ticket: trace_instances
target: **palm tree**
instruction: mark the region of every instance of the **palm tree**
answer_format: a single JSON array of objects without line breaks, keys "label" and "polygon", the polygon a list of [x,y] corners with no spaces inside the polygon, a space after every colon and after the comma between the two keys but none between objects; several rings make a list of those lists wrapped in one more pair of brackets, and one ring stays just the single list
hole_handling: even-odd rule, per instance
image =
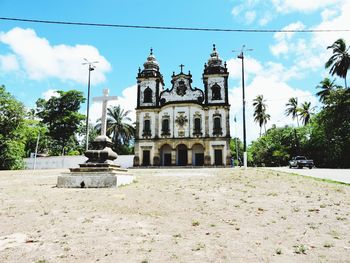
[{"label": "palm tree", "polygon": [[331,81],[330,79],[326,77],[326,78],[319,83],[320,84],[315,87],[321,89],[321,91],[317,92],[316,95],[319,96],[319,101],[323,103],[329,95],[331,90],[337,87],[339,87],[338,86],[334,84],[335,80]]},{"label": "palm tree", "polygon": [[330,69],[329,73],[333,76],[335,74],[340,77],[344,78],[345,84],[345,88],[347,88],[347,84],[346,80],[347,72],[350,67],[350,54],[348,53],[349,47],[346,47],[346,43],[343,39],[339,39],[332,44],[332,45],[327,47],[327,49],[331,49],[333,50],[333,54],[325,64],[325,68],[330,68]]},{"label": "palm tree", "polygon": [[293,121],[296,117],[298,127],[299,127],[298,114],[298,101],[297,97],[293,97],[289,99],[287,104],[286,105],[287,107],[285,111],[285,115],[287,116],[292,115],[292,117]]},{"label": "palm tree", "polygon": [[266,126],[268,119],[269,121],[271,116],[264,111],[262,118],[263,120],[264,128],[266,134]]},{"label": "palm tree", "polygon": [[310,121],[312,113],[313,108],[311,108],[311,102],[304,102],[298,110],[299,114],[300,117],[303,122],[304,125],[307,125]]},{"label": "palm tree", "polygon": [[[122,145],[126,145],[134,138],[135,132],[135,128],[130,124],[131,120],[128,114],[132,111],[125,111],[118,106],[115,106],[107,108],[107,131],[106,129],[107,136],[111,136],[113,142],[114,142],[116,150],[118,151]],[[96,127],[100,132],[101,128],[101,121],[100,118]]]},{"label": "palm tree", "polygon": [[[266,106],[265,101],[263,97],[263,95],[259,95],[253,100],[254,114],[254,121],[258,123],[260,127],[260,137],[261,135],[261,131],[265,121],[264,117],[266,110]],[[267,123],[267,120],[266,121]]]}]

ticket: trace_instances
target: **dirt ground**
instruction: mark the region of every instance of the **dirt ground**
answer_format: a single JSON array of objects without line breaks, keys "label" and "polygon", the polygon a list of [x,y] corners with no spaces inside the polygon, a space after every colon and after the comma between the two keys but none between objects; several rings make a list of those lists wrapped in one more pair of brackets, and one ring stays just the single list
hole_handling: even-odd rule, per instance
[{"label": "dirt ground", "polygon": [[295,175],[290,175],[275,171],[252,169],[246,171],[237,169],[131,170],[136,176],[136,183],[116,189],[60,189],[55,187],[59,171],[32,171],[0,172],[0,262],[218,262],[350,262],[350,186],[320,181]]}]

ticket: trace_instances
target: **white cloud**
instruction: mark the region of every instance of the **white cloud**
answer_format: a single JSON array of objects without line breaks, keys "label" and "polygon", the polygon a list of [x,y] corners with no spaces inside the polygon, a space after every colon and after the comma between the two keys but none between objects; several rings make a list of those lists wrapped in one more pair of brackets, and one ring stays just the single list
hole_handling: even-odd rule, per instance
[{"label": "white cloud", "polygon": [[[349,9],[350,11],[350,2],[348,1],[343,4],[339,6],[339,13],[336,17],[329,16],[325,16],[321,23],[318,25],[313,27],[313,29],[348,29],[350,22]],[[349,45],[350,39],[350,34],[347,32],[329,32],[325,33],[314,33],[312,39],[313,45],[318,46],[324,49],[328,46],[332,44],[336,39],[343,38]]]},{"label": "white cloud", "polygon": [[[261,73],[263,68],[260,62],[255,59],[248,56],[244,58],[245,72],[245,76],[248,80],[251,75]],[[230,77],[236,79],[240,79],[242,75],[241,59],[233,58],[227,61],[227,67],[230,74]]]},{"label": "white cloud", "polygon": [[[290,125],[293,124],[292,119],[285,116],[285,105],[290,97],[298,97],[300,102],[309,101],[315,106],[317,102],[317,98],[308,91],[304,91],[299,88],[293,87],[287,84],[287,80],[300,78],[302,74],[296,65],[286,68],[283,64],[270,61],[263,63],[257,60],[248,57],[245,61],[246,76],[250,76],[245,81],[246,87],[245,91],[246,97],[246,112],[247,134],[247,141],[249,142],[255,139],[259,136],[259,126],[253,121],[253,110],[252,103],[254,98],[259,95],[263,95],[268,106],[267,113],[271,115],[271,119],[268,123],[267,128],[271,127],[272,123],[278,126]],[[231,136],[237,136],[233,117],[237,115],[238,135],[242,139],[242,93],[241,82],[229,90],[229,99],[231,106]],[[230,59],[228,66],[230,74],[235,79],[241,79],[241,60],[235,59]]]},{"label": "white cloud", "polygon": [[30,79],[40,80],[53,77],[65,81],[69,80],[81,83],[86,83],[87,68],[81,65],[84,57],[92,61],[99,61],[92,77],[91,81],[96,84],[105,81],[105,74],[111,70],[111,65],[99,52],[95,47],[88,45],[80,45],[70,46],[62,44],[60,45],[51,45],[47,39],[39,37],[33,29],[25,29],[17,27],[5,33],[3,31],[0,35],[0,42],[7,44],[17,58],[21,66],[27,74]]},{"label": "white cloud", "polygon": [[254,11],[248,11],[246,12],[245,13],[245,21],[248,25],[249,24],[253,23],[256,17],[256,12]]},{"label": "white cloud", "polygon": [[19,69],[19,65],[16,56],[12,54],[8,54],[6,55],[0,55],[0,70],[3,71],[15,71]]},{"label": "white cloud", "polygon": [[[263,76],[256,76],[251,83],[247,85],[245,90],[246,98],[246,120],[247,142],[250,142],[258,137],[260,128],[258,124],[254,122],[253,114],[254,110],[252,105],[253,99],[262,94],[267,103],[267,113],[271,115],[271,119],[267,124],[267,129],[271,127],[274,124],[280,127],[287,125],[291,125],[295,124],[291,118],[284,115],[285,109],[285,105],[290,97],[298,97],[299,103],[309,100],[314,107],[318,100],[308,91],[304,91],[300,89],[291,87],[288,84],[273,77]],[[231,135],[243,138],[242,133],[243,124],[242,123],[242,91],[241,87],[235,87],[230,90],[231,118]],[[238,135],[236,133],[233,120],[234,116],[237,116]]]},{"label": "white cloud", "polygon": [[[125,111],[129,111],[131,112],[127,115],[131,118],[132,122],[136,122],[136,114],[135,110],[137,101],[137,85],[133,85],[124,89],[121,96],[118,96],[118,100],[108,102],[108,107],[113,106],[120,105],[120,107]],[[101,118],[102,110],[102,104],[99,102],[93,102],[90,108],[90,119],[91,123],[95,124],[97,120],[97,119]],[[114,93],[112,89],[110,89],[110,96],[114,96]],[[102,90],[101,93],[102,95]]]},{"label": "white cloud", "polygon": [[326,9],[322,11],[321,14],[322,20],[328,20],[332,18],[338,13],[337,10],[331,9]]},{"label": "white cloud", "polygon": [[45,100],[49,100],[52,97],[58,97],[59,95],[56,90],[52,89],[50,89],[42,93],[41,97],[45,99]]},{"label": "white cloud", "polygon": [[242,11],[244,7],[242,6],[244,5],[240,5],[236,6],[232,9],[231,14],[234,16],[238,16]]},{"label": "white cloud", "polygon": [[268,24],[272,19],[272,15],[271,13],[267,13],[262,17],[260,18],[258,22],[260,26],[264,26]]},{"label": "white cloud", "polygon": [[277,11],[282,13],[299,12],[312,12],[328,6],[333,6],[345,0],[306,0],[308,1],[302,0],[272,0],[272,3]]},{"label": "white cloud", "polygon": [[[292,49],[294,44],[291,40],[292,38],[295,34],[295,32],[278,32],[274,34],[274,39],[278,42],[274,45],[270,46],[270,50],[273,55],[276,56],[285,55]],[[285,30],[301,30],[305,28],[304,24],[299,21],[298,22],[292,23],[281,29]]]}]

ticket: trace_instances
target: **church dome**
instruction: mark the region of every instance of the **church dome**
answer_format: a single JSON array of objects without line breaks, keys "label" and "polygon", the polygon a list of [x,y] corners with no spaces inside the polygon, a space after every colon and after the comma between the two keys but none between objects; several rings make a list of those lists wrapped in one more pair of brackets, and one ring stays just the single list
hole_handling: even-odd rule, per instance
[{"label": "church dome", "polygon": [[211,54],[209,59],[208,60],[208,66],[211,67],[218,67],[222,66],[222,62],[221,58],[220,58],[215,46],[215,44],[213,44],[213,50]]},{"label": "church dome", "polygon": [[159,71],[159,64],[154,55],[153,54],[153,50],[151,47],[150,54],[147,59],[147,61],[142,65],[144,65],[144,69],[147,70],[152,70]]}]

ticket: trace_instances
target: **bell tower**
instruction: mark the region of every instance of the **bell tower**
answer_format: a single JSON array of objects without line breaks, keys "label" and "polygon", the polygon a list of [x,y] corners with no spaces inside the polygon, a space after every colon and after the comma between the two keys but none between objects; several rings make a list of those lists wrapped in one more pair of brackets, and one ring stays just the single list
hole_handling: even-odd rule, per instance
[{"label": "bell tower", "polygon": [[213,46],[213,50],[208,61],[204,66],[203,79],[205,91],[205,105],[228,105],[228,78],[229,74],[227,70],[226,62],[222,66],[222,61],[218,54],[215,44]]},{"label": "bell tower", "polygon": [[146,62],[143,64],[144,68],[142,71],[139,67],[139,71],[137,77],[137,109],[146,108],[150,108],[159,107],[159,96],[161,91],[163,91],[164,84],[163,77],[159,70],[159,64],[153,54],[153,50],[151,47],[150,52]]}]

